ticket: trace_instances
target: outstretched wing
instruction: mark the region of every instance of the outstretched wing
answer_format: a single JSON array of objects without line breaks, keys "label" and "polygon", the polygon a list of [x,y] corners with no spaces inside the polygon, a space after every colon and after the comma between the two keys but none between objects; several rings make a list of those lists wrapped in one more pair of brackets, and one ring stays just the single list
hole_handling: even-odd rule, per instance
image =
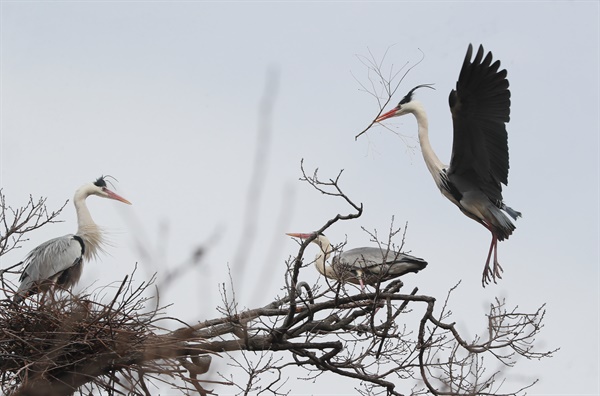
[{"label": "outstretched wing", "polygon": [[80,270],[84,248],[83,242],[80,237],[73,235],[67,235],[65,236],[52,239],[38,246],[29,253],[25,261],[26,266],[20,278],[21,283],[18,290],[17,295],[22,296],[35,293],[35,287],[47,281],[54,283],[55,282],[67,287],[71,286],[78,281],[80,274]]},{"label": "outstretched wing", "polygon": [[472,62],[471,59],[473,48],[469,45],[455,89],[451,91],[449,101],[454,127],[452,155],[448,173],[451,180],[455,177],[479,187],[491,199],[497,202],[502,200],[502,183],[506,185],[508,181],[509,160],[506,125],[510,118],[510,94],[506,70],[500,70],[500,61],[492,62],[492,53],[488,52],[484,58],[484,48],[480,46]]}]

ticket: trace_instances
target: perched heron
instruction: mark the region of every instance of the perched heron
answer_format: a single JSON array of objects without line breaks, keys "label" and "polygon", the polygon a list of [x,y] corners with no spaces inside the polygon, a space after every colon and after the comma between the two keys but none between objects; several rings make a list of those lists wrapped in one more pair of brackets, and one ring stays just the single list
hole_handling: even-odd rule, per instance
[{"label": "perched heron", "polygon": [[[410,272],[415,273],[427,267],[427,262],[422,259],[395,251],[372,247],[361,247],[344,251],[333,257],[330,265],[325,264],[334,249],[326,236],[320,233],[311,241],[320,247],[320,252],[315,259],[315,266],[320,273],[328,278],[360,285],[363,290],[365,284],[373,286],[398,277]],[[314,233],[286,233],[290,236],[303,239],[308,239],[314,236]]]},{"label": "perched heron", "polygon": [[[421,150],[427,167],[441,193],[457,206],[467,216],[481,224],[491,232],[492,239],[483,273],[482,282],[484,287],[490,281],[501,277],[502,268],[497,260],[497,242],[508,238],[516,228],[508,216],[515,220],[522,214],[505,205],[502,196],[502,184],[508,184],[509,161],[506,124],[509,120],[510,110],[510,94],[506,70],[499,70],[501,61],[492,62],[491,51],[484,58],[484,48],[480,46],[474,58],[471,62],[473,47],[469,45],[456,86],[456,90],[452,90],[449,97],[449,103],[453,121],[453,144],[450,165],[446,166],[437,157],[430,144],[428,134],[428,122],[425,110],[421,103],[413,99],[414,90],[430,85],[420,85],[412,89],[399,103],[395,108],[377,117],[376,123],[392,117],[412,114],[416,117]],[[493,252],[493,270],[489,265]]]},{"label": "perched heron", "polygon": [[102,230],[93,220],[86,204],[86,197],[94,195],[119,201],[128,204],[132,203],[107,188],[105,177],[101,176],[94,182],[82,186],[75,193],[73,201],[75,206],[78,222],[78,228],[76,233],[67,235],[49,240],[33,249],[27,256],[24,262],[26,266],[19,279],[21,283],[13,299],[18,303],[28,296],[41,292],[45,292],[56,285],[64,289],[69,289],[77,283],[82,273],[83,261],[96,257],[102,249],[103,241]]}]

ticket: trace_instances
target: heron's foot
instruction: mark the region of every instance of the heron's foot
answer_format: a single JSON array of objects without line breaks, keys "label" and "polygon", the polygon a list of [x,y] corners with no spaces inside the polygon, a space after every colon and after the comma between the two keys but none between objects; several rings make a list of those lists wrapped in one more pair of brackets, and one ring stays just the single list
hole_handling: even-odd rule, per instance
[{"label": "heron's foot", "polygon": [[492,270],[490,269],[489,262],[485,265],[482,277],[482,286],[485,288],[488,283],[494,278]]},{"label": "heron's foot", "polygon": [[482,282],[482,286],[485,288],[492,280],[496,285],[498,279],[502,279],[501,275],[503,271],[503,268],[497,260],[494,260],[493,270],[487,261],[483,271]]},{"label": "heron's foot", "polygon": [[502,267],[498,261],[496,259],[494,262],[494,283],[496,283],[496,278],[498,279],[502,279],[501,273],[504,271]]}]

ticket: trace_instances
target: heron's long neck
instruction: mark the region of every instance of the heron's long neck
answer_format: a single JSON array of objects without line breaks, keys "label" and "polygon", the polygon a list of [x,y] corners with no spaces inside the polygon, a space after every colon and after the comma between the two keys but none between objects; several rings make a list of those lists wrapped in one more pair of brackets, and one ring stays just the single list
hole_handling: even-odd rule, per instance
[{"label": "heron's long neck", "polygon": [[74,199],[74,203],[76,210],[78,225],[77,235],[83,239],[85,247],[84,257],[89,260],[97,255],[99,250],[102,250],[103,239],[101,229],[93,220],[86,204],[86,199],[88,195],[84,191],[78,190],[75,195]]},{"label": "heron's long neck", "polygon": [[435,153],[430,143],[428,133],[428,121],[426,113],[423,107],[419,103],[414,108],[413,113],[416,118],[418,126],[418,135],[422,154],[428,169],[432,175],[438,187],[441,181],[440,176],[440,172],[446,167],[439,159]]},{"label": "heron's long neck", "polygon": [[337,279],[335,272],[330,266],[326,265],[326,262],[330,255],[333,249],[329,241],[322,237],[320,237],[312,242],[318,243],[316,244],[320,246],[321,252],[315,257],[315,265],[319,273],[329,278]]}]

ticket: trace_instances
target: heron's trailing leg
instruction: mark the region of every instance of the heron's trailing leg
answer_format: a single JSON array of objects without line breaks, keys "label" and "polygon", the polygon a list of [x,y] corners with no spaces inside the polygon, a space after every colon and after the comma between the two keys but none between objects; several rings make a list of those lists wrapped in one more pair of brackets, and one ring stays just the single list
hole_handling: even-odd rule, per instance
[{"label": "heron's trailing leg", "polygon": [[493,238],[494,252],[494,282],[496,283],[495,279],[496,277],[500,279],[502,279],[501,273],[503,272],[503,269],[498,261],[497,256],[497,246],[498,240],[496,236],[494,234]]},{"label": "heron's trailing leg", "polygon": [[482,286],[485,287],[489,282],[492,277],[492,271],[491,271],[489,263],[490,261],[493,248],[493,240],[492,238],[492,243],[490,244],[490,248],[487,257],[482,277]]},{"label": "heron's trailing leg", "polygon": [[[496,278],[502,279],[501,273],[503,272],[503,269],[498,261],[497,256],[497,244],[498,240],[495,234],[492,231],[492,239],[486,262],[483,273],[482,280],[482,284],[484,288],[492,279],[497,284]],[[490,262],[493,251],[494,255],[494,260],[493,271],[490,267]]]},{"label": "heron's trailing leg", "polygon": [[361,288],[361,293],[364,293],[365,291],[365,287],[362,277],[362,275],[358,275],[360,276],[358,277]]}]

